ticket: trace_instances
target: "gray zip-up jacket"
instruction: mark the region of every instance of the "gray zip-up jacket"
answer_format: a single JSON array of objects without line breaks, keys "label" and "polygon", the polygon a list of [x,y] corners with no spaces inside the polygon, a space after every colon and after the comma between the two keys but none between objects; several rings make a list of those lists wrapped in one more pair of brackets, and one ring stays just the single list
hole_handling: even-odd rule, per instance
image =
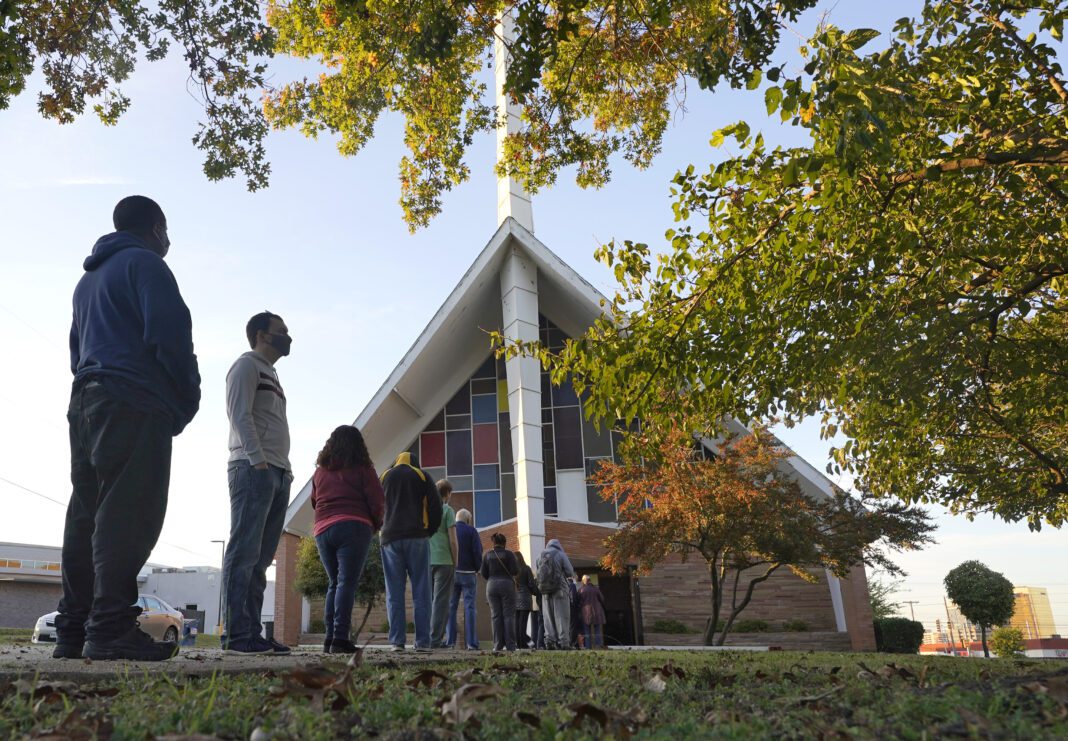
[{"label": "gray zip-up jacket", "polygon": [[230,424],[229,443],[230,454],[229,461],[246,460],[253,466],[265,462],[290,472],[289,452],[290,448],[290,436],[286,412],[286,399],[274,367],[254,350],[241,355],[230,368],[226,380],[226,407]]}]

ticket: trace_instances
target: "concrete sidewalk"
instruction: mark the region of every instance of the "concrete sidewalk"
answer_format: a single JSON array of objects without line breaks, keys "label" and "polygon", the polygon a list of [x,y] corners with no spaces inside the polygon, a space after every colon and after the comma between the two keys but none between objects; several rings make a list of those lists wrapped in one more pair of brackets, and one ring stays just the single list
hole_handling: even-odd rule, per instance
[{"label": "concrete sidewalk", "polygon": [[[348,661],[348,655],[325,655],[320,647],[303,646],[286,655],[259,655],[247,656],[226,654],[220,649],[188,647],[182,649],[176,658],[160,662],[114,661],[94,661],[86,659],[52,659],[53,646],[45,644],[0,644],[0,682],[33,677],[80,682],[99,682],[113,678],[118,674],[161,674],[200,677],[217,674],[236,674],[272,671],[285,672],[300,666],[327,664],[338,666]],[[435,650],[430,653],[416,653],[409,648],[406,652],[393,652],[382,646],[367,646],[363,662],[373,665],[414,665],[445,660],[462,660],[489,655],[489,651]]]}]

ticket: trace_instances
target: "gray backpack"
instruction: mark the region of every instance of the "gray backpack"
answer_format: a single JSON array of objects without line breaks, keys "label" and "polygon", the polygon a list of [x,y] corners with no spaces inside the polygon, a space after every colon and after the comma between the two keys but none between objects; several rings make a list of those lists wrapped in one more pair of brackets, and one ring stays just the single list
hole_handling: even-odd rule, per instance
[{"label": "gray backpack", "polygon": [[565,587],[566,582],[564,573],[559,560],[551,551],[551,549],[545,549],[539,557],[536,576],[539,589],[544,593],[551,593],[559,591]]}]

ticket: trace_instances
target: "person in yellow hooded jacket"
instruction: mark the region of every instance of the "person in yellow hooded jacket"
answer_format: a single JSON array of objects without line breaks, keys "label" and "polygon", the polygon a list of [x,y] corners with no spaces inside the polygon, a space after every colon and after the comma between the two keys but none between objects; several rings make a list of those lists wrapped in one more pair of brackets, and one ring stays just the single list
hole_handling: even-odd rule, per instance
[{"label": "person in yellow hooded jacket", "polygon": [[407,582],[411,582],[415,632],[415,651],[428,653],[431,649],[431,597],[429,540],[440,524],[443,510],[441,498],[434,482],[419,466],[410,452],[398,455],[395,464],[383,473],[382,482],[385,499],[385,515],[380,537],[389,627],[389,639],[394,651],[404,651],[406,643],[405,591]]}]

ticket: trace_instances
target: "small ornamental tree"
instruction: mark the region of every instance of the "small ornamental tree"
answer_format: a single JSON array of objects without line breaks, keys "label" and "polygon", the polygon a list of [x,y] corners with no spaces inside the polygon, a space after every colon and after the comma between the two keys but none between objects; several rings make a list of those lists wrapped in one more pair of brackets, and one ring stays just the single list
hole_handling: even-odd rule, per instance
[{"label": "small ornamental tree", "polygon": [[992,632],[990,640],[990,647],[999,658],[1014,658],[1022,655],[1026,647],[1022,633],[1018,628],[1000,627]]},{"label": "small ornamental tree", "polygon": [[606,539],[603,565],[617,573],[636,560],[644,573],[671,554],[704,559],[711,581],[710,614],[704,633],[704,645],[723,645],[739,614],[750,604],[755,588],[783,568],[809,582],[818,580],[809,570],[825,568],[842,578],[859,563],[875,564],[895,575],[902,571],[875,547],[881,542],[894,549],[916,549],[931,541],[928,534],[933,528],[926,513],[899,503],[880,502],[864,505],[844,493],[817,499],[806,496],[781,466],[788,454],[766,430],[726,439],[717,458],[703,461],[682,424],[662,436],[646,433],[631,436],[623,463],[604,462],[592,478],[606,501],[617,501],[619,529]]},{"label": "small ornamental tree", "polygon": [[[356,604],[363,606],[365,610],[362,620],[352,634],[352,641],[356,641],[365,626],[370,614],[384,593],[384,575],[381,559],[380,544],[378,538],[372,538],[364,567],[356,593]],[[328,587],[327,575],[319,557],[315,542],[310,538],[304,538],[301,542],[298,552],[296,585],[297,591],[307,598],[320,598],[326,595]]]},{"label": "small ornamental tree", "polygon": [[876,621],[896,616],[900,603],[892,601],[893,596],[900,586],[900,581],[885,581],[872,574],[868,581],[868,594],[874,620]]},{"label": "small ornamental tree", "polygon": [[971,560],[962,563],[947,574],[944,583],[948,596],[957,606],[964,617],[980,627],[984,656],[989,657],[989,652],[986,635],[989,627],[1009,622],[1014,611],[1014,595],[1012,583],[1000,573],[993,571],[978,561]]}]

